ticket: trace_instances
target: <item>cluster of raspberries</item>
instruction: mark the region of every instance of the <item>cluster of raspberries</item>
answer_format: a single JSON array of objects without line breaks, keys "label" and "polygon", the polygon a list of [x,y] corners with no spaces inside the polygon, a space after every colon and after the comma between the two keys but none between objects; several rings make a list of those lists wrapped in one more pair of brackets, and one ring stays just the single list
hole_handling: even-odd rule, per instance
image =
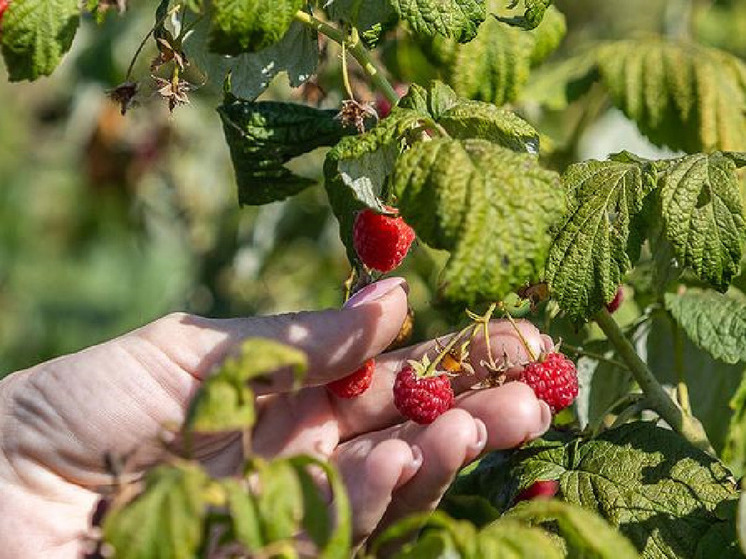
[{"label": "cluster of raspberries", "polygon": [[[407,254],[415,238],[415,232],[397,213],[395,209],[387,206],[382,214],[366,209],[358,213],[353,227],[353,244],[361,263],[369,269],[383,273],[389,272],[398,267]],[[453,406],[454,396],[450,373],[436,370],[428,373],[426,367],[419,367],[415,364],[407,364],[397,374],[393,388],[394,404],[402,415],[420,424],[428,424]],[[546,402],[555,414],[571,404],[578,395],[578,379],[574,363],[559,352],[550,352],[525,365],[518,379],[531,387],[538,398]],[[327,389],[338,398],[356,398],[371,386],[376,362],[371,358],[354,372],[327,385]]]}]

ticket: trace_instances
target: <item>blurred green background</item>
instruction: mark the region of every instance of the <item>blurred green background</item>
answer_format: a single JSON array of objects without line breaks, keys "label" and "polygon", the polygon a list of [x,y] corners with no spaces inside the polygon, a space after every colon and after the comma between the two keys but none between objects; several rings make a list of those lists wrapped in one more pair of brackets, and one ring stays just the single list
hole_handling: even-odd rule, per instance
[{"label": "blurred green background", "polygon": [[[54,76],[34,83],[9,84],[0,63],[0,375],[97,343],[137,327],[174,309],[218,317],[261,314],[339,306],[349,268],[322,187],[318,186],[289,201],[256,208],[239,208],[227,149],[215,108],[220,98],[206,87],[192,94],[192,104],[177,108],[172,118],[163,103],[152,95],[123,118],[104,93],[122,81],[131,56],[152,22],[154,5],[134,2],[124,17],[107,17],[101,27],[86,17],[70,54]],[[556,3],[567,16],[569,33],[556,58],[587,41],[629,36],[643,32],[662,32],[681,24],[681,13],[693,14],[692,27],[703,41],[746,55],[746,3],[649,0],[620,2],[567,0]],[[418,338],[444,332],[444,317],[429,307],[439,258],[419,246],[402,270],[411,283]],[[575,147],[577,157],[597,157],[626,148],[642,153],[653,149],[618,112],[608,109],[598,123],[588,129]],[[320,69],[319,84],[329,93],[342,87],[334,52]],[[574,116],[570,110],[565,116],[526,111],[531,120],[548,130],[561,131]],[[299,91],[291,91],[280,77],[264,97],[299,100]],[[321,151],[297,163],[305,173],[320,174]],[[393,79],[406,82],[412,79],[402,64]],[[147,76],[147,58],[153,54],[146,51],[138,74]],[[400,36],[391,37],[394,53]],[[340,98],[330,94],[328,106]]]}]

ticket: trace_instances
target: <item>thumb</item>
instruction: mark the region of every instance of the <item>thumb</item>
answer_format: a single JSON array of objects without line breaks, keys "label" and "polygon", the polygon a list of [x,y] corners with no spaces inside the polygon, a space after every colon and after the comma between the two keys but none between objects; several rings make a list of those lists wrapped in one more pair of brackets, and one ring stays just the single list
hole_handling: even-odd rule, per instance
[{"label": "thumb", "polygon": [[[309,367],[304,383],[310,385],[323,384],[342,377],[358,368],[362,362],[381,353],[397,335],[407,313],[407,284],[403,278],[393,277],[370,284],[354,295],[342,309],[292,313],[272,316],[229,319],[212,319],[181,313],[166,316],[132,333],[159,348],[175,363],[198,380],[202,380],[245,339],[251,337],[264,337],[294,346],[307,354]],[[262,392],[290,391],[294,380],[289,371],[279,371],[272,379],[271,386],[262,385]]]}]

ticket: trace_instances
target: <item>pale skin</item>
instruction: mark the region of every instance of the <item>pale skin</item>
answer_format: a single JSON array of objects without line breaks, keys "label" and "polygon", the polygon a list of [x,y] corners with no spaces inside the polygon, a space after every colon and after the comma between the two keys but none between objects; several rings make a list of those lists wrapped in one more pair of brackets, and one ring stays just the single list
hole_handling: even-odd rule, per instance
[{"label": "pale skin", "polygon": [[[201,381],[247,336],[261,336],[289,343],[307,352],[310,368],[302,390],[292,394],[290,377],[279,373],[257,400],[259,416],[253,435],[253,451],[267,457],[309,453],[330,460],[343,473],[353,508],[353,533],[358,544],[404,514],[434,509],[459,469],[487,450],[512,448],[543,434],[552,422],[549,408],[524,384],[515,382],[484,390],[468,390],[473,378],[456,382],[457,404],[429,426],[406,421],[393,406],[391,387],[396,373],[406,361],[433,350],[434,342],[381,354],[398,332],[407,311],[406,284],[398,278],[390,278],[345,309],[266,317],[217,320],[182,314],[170,315],[112,341],[17,372],[0,382],[0,558],[72,559],[78,557],[93,506],[112,481],[102,459],[106,452],[121,456],[136,450],[128,462],[127,477],[135,478],[163,458],[164,425],[178,425]],[[214,476],[235,473],[242,459],[241,437],[232,433],[198,439],[195,454]],[[346,375],[371,356],[377,359],[373,385],[365,394],[351,401],[331,396],[322,384]],[[501,322],[491,324],[491,347],[499,365],[506,353],[512,363],[528,361],[527,350],[511,325]],[[551,342],[527,322],[518,325],[534,354],[551,349]],[[476,339],[469,359],[478,372],[486,356],[484,340]]]}]

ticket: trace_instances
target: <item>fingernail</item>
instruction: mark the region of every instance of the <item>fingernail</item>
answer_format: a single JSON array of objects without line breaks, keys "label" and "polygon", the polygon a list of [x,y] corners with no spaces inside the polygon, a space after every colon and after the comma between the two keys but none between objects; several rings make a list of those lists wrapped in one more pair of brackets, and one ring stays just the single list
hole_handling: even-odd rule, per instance
[{"label": "fingernail", "polygon": [[487,442],[488,434],[486,426],[482,420],[475,418],[474,420],[477,431],[477,437],[475,441],[468,446],[468,450],[473,458],[483,451]]},{"label": "fingernail", "polygon": [[552,415],[551,409],[547,403],[539,399],[538,403],[540,410],[540,418],[542,427],[538,430],[534,432],[529,435],[529,440],[537,438],[546,433],[551,425],[553,416]]},{"label": "fingernail", "polygon": [[408,286],[405,279],[401,277],[390,277],[370,284],[357,292],[344,303],[343,308],[347,309],[352,308],[380,299],[398,287],[401,287],[408,294]]},{"label": "fingernail", "polygon": [[400,487],[410,481],[414,475],[418,472],[423,462],[423,457],[421,449],[416,445],[411,445],[411,451],[413,458],[411,462],[403,468],[398,481],[397,480],[396,488]]}]

